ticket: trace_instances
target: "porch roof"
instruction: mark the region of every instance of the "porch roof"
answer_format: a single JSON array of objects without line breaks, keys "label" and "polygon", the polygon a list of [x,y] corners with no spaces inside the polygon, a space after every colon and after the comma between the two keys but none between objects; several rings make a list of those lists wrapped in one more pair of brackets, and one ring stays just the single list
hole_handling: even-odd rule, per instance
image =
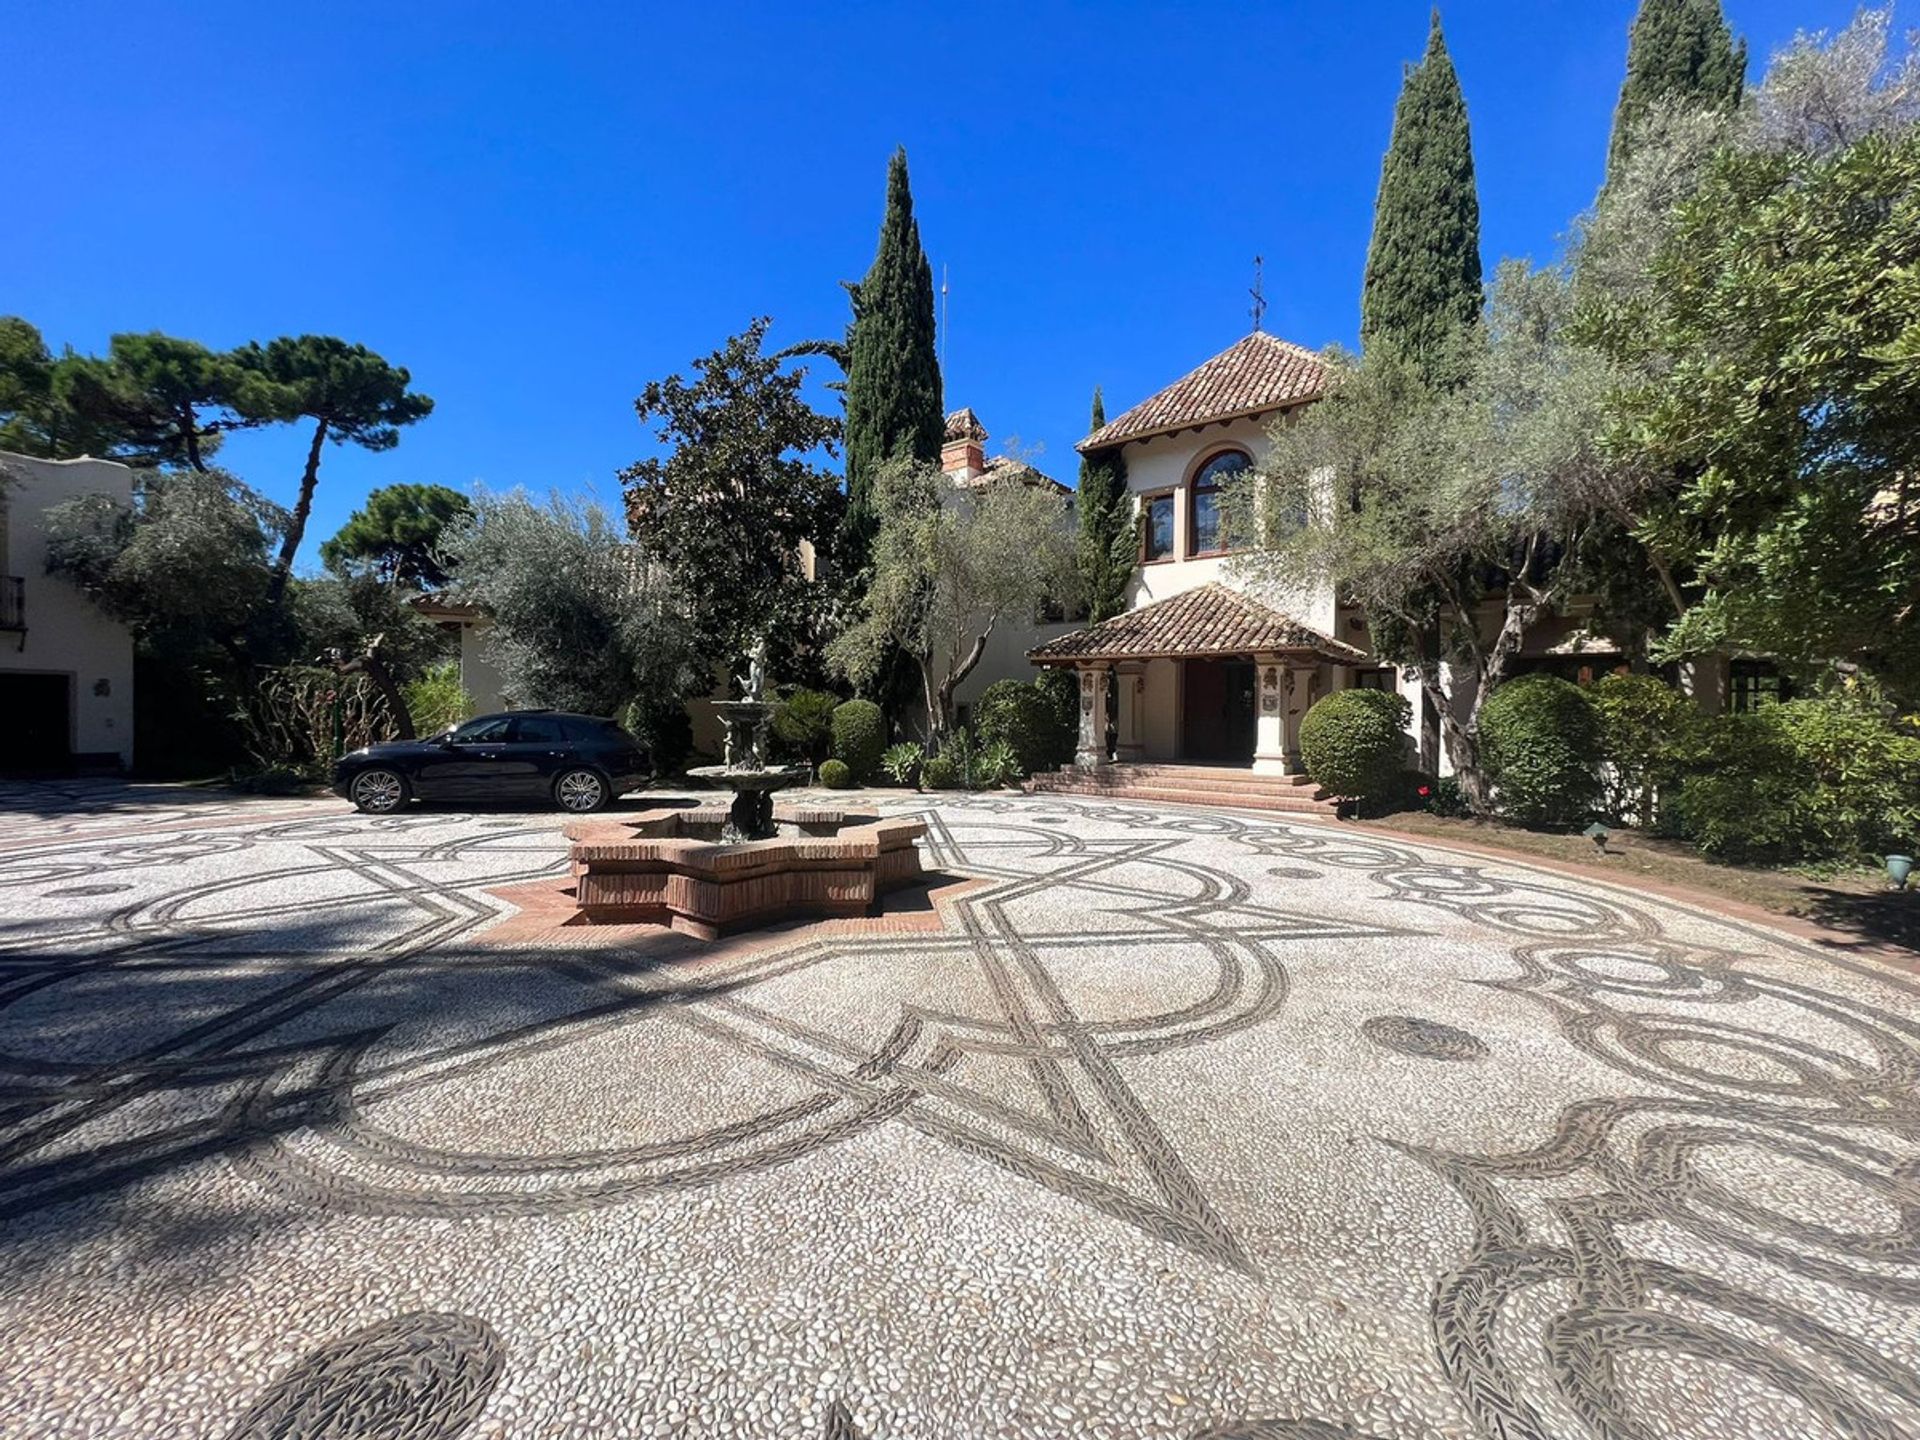
[{"label": "porch roof", "polygon": [[1030,660],[1040,664],[1067,665],[1089,661],[1307,654],[1339,664],[1367,663],[1366,653],[1304,625],[1235,589],[1215,581],[1047,641],[1027,653]]}]

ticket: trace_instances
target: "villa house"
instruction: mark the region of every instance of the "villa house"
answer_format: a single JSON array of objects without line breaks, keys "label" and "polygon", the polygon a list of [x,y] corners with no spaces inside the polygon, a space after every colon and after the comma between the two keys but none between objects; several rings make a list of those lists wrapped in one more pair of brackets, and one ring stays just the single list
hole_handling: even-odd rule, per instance
[{"label": "villa house", "polygon": [[[1033,663],[1077,671],[1081,692],[1079,746],[1074,771],[1038,779],[1039,788],[1155,799],[1202,799],[1279,809],[1323,809],[1301,771],[1300,720],[1318,698],[1352,686],[1396,690],[1411,701],[1408,764],[1439,775],[1449,772],[1437,716],[1418,683],[1370,653],[1365,619],[1329,585],[1304,584],[1276,593],[1252,594],[1233,574],[1220,508],[1220,488],[1231,477],[1264,461],[1270,428],[1324,394],[1326,371],[1314,352],[1257,330],[1081,440],[1080,452],[1120,451],[1138,516],[1140,549],[1125,613],[1040,643],[1028,652]],[[1586,679],[1623,661],[1616,648],[1572,618],[1542,625],[1515,669],[1555,669]]]},{"label": "villa house", "polygon": [[122,505],[132,504],[132,472],[126,465],[100,459],[47,460],[0,452],[0,711],[6,743],[0,764],[9,770],[49,773],[130,768],[134,758],[134,646],[127,627],[107,615],[70,582],[46,573],[47,536],[43,516],[53,505],[86,495],[106,494]]}]

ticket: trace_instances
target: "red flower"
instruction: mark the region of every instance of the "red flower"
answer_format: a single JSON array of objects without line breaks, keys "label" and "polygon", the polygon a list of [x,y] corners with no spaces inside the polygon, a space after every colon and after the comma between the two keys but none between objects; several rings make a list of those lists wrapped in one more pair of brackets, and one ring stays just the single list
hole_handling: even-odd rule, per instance
[{"label": "red flower", "polygon": [[1430,787],[1423,785],[1418,788],[1418,795],[1422,798],[1427,798],[1430,794]]}]

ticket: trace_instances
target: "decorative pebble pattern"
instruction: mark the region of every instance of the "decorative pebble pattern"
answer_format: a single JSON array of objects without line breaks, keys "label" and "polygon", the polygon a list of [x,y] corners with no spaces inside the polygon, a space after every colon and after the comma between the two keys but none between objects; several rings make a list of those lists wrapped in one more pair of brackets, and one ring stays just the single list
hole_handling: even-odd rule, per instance
[{"label": "decorative pebble pattern", "polygon": [[1367,1020],[1361,1027],[1362,1034],[1381,1047],[1419,1058],[1447,1061],[1471,1061],[1484,1058],[1488,1052],[1485,1043],[1468,1031],[1439,1022],[1408,1016],[1381,1016]]},{"label": "decorative pebble pattern", "polygon": [[[38,1437],[954,1436],[1519,1440],[1920,1435],[1920,996],[1912,977],[1649,897],[1319,824],[1020,796],[885,796],[887,813],[924,820],[927,868],[975,878],[930,922],[890,932],[793,928],[756,945],[709,947],[665,932],[610,946],[488,944],[513,891],[565,872],[559,816],[351,815],[335,802],[224,802],[123,786],[0,789],[0,1430]],[[129,887],[108,897],[52,893],[95,882]]]}]

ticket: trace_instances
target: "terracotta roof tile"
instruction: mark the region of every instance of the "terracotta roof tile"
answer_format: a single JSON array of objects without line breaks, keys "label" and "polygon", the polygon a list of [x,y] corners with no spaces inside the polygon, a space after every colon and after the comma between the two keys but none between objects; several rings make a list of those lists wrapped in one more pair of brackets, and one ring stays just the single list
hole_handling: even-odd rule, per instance
[{"label": "terracotta roof tile", "polygon": [[1320,396],[1325,386],[1325,366],[1312,351],[1257,330],[1157,393],[1129,409],[1079,442],[1076,448],[1084,452],[1213,421],[1274,410]]},{"label": "terracotta roof tile", "polygon": [[1110,660],[1267,654],[1306,651],[1340,664],[1367,663],[1365,653],[1300,623],[1241,592],[1216,581],[1111,618],[1096,625],[1051,639],[1027,653],[1030,659],[1042,663],[1065,663],[1078,660]]},{"label": "terracotta roof tile", "polygon": [[988,433],[976,414],[968,407],[962,407],[947,414],[944,418],[944,440],[949,442],[963,440],[986,441]]}]

